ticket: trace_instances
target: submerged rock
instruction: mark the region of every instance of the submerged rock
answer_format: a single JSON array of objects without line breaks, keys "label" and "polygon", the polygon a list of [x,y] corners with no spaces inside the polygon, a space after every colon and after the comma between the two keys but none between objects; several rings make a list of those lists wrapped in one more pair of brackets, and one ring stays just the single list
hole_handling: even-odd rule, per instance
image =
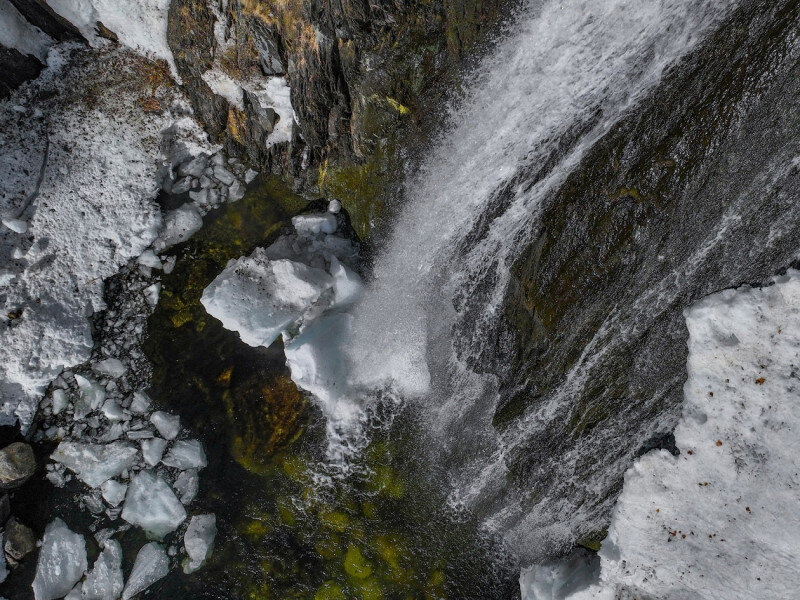
[{"label": "submerged rock", "polygon": [[46,527],[43,541],[38,560],[35,578],[32,585],[35,600],[52,600],[64,597],[82,577],[88,566],[85,543],[83,536],[72,532],[61,519],[57,518]]},{"label": "submerged rock", "polygon": [[151,542],[142,547],[137,556],[132,570],[122,596],[122,600],[129,600],[155,583],[168,574],[169,570],[169,560],[162,546],[154,542]]},{"label": "submerged rock", "polygon": [[0,450],[0,489],[12,489],[20,487],[32,476],[36,469],[36,460],[32,449],[30,445],[20,442],[15,442]]}]

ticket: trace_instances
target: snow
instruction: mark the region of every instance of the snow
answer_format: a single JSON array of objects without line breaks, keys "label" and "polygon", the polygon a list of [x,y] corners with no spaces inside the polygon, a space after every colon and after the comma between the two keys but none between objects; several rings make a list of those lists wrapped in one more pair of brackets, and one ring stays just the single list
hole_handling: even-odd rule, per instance
[{"label": "snow", "polygon": [[181,440],[175,442],[167,454],[162,460],[164,465],[184,470],[191,469],[200,469],[207,466],[207,459],[201,443],[196,440]]},{"label": "snow", "polygon": [[167,575],[169,571],[169,560],[162,546],[154,542],[150,542],[141,548],[135,560],[133,568],[122,596],[122,600],[129,600]]},{"label": "snow", "polygon": [[123,590],[124,581],[121,564],[122,560],[122,548],[116,540],[107,540],[104,544],[104,548],[83,584],[81,597],[85,600],[114,600],[118,599]]},{"label": "snow", "polygon": [[175,439],[180,431],[180,420],[179,416],[170,414],[163,411],[156,411],[151,415],[150,420],[164,439],[171,440]]},{"label": "snow", "polygon": [[143,529],[151,538],[160,540],[179,527],[186,518],[186,512],[182,504],[176,497],[169,485],[162,477],[146,469],[137,474],[132,480],[129,486],[122,513],[122,518],[126,521]]},{"label": "snow", "polygon": [[211,514],[193,516],[191,520],[184,536],[184,545],[189,558],[184,565],[184,572],[191,573],[199,569],[212,553],[214,540],[217,532],[216,521],[215,515]]},{"label": "snow", "polygon": [[100,486],[102,496],[107,503],[113,507],[115,507],[122,503],[125,497],[128,485],[111,479]]},{"label": "snow", "polygon": [[574,600],[594,598],[639,597],[657,599],[781,599],[795,597],[797,566],[800,562],[800,436],[800,403],[798,399],[800,367],[800,271],[791,271],[768,287],[725,290],[700,301],[686,311],[689,352],[683,416],[674,433],[680,456],[659,449],[640,458],[627,473],[607,536],[600,549],[601,573],[599,582],[568,597]]},{"label": "snow", "polygon": [[95,488],[133,466],[138,450],[131,444],[124,442],[114,442],[107,444],[87,444],[65,441],[60,443],[51,458],[75,472],[78,478],[91,487]]},{"label": "snow", "polygon": [[[3,265],[1,307],[3,314],[21,310],[20,318],[0,324],[0,424],[11,424],[18,419],[24,430],[31,424],[37,404],[49,383],[65,368],[87,362],[92,348],[89,315],[103,309],[103,280],[148,248],[156,238],[163,220],[155,199],[158,189],[155,176],[160,164],[178,149],[209,145],[197,124],[184,117],[186,109],[178,88],[159,88],[163,114],[144,113],[137,99],[152,93],[142,76],[144,60],[125,50],[88,50],[67,44],[53,47],[48,57],[48,66],[38,79],[19,89],[6,101],[0,102],[0,145],[4,148],[0,167],[0,218],[26,220],[29,229],[24,236],[4,227],[0,229],[0,261]],[[54,87],[61,89],[59,94],[48,93]],[[164,143],[167,130],[170,143]]]},{"label": "snow", "polygon": [[209,314],[220,320],[227,329],[237,331],[244,342],[252,346],[268,346],[307,310],[333,282],[331,276],[322,269],[287,259],[271,260],[264,248],[258,248],[250,256],[231,261],[225,269],[204,291],[201,302]]},{"label": "snow", "polygon": [[166,60],[176,77],[177,72],[172,54],[167,41],[167,19],[170,0],[138,0],[134,2],[127,0],[47,0],[50,7],[77,27],[83,36],[94,46],[104,43],[96,31],[96,22],[100,21],[118,36],[121,43],[149,57]]},{"label": "snow", "polygon": [[85,543],[83,536],[72,532],[61,519],[56,518],[46,527],[37,565],[35,578],[32,584],[35,600],[50,600],[64,597],[82,577],[88,566]]},{"label": "snow", "polygon": [[209,86],[214,93],[224,98],[242,112],[244,110],[243,91],[241,85],[231,78],[228,74],[217,68],[213,68],[208,70],[202,74],[202,78]]},{"label": "snow", "polygon": [[290,89],[284,77],[276,76],[267,79],[266,83],[259,82],[255,85],[247,86],[246,89],[253,94],[262,108],[272,108],[277,114],[279,118],[274,130],[268,137],[265,143],[266,148],[279,143],[291,142],[292,136],[292,129],[295,118],[294,111],[291,104]]},{"label": "snow", "polygon": [[[52,38],[30,23],[21,15],[9,0],[0,0],[0,45],[15,49],[24,54],[31,55],[39,59],[43,64],[46,60],[49,48],[54,42]],[[24,233],[24,231],[18,231],[3,219],[3,223],[19,233]]]}]

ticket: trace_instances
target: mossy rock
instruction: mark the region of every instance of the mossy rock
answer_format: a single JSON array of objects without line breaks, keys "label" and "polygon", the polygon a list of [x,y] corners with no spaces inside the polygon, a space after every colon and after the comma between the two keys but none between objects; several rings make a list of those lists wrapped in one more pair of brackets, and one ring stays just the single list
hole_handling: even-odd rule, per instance
[{"label": "mossy rock", "polygon": [[346,573],[351,577],[357,580],[362,580],[367,578],[371,575],[373,571],[372,567],[359,548],[351,544],[348,547],[344,562],[344,568]]}]

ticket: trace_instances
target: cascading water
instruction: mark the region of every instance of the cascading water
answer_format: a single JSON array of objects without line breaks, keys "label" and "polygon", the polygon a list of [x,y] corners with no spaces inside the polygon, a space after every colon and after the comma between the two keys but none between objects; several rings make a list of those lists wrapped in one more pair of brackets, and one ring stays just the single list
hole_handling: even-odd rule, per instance
[{"label": "cascading water", "polygon": [[[408,204],[396,220],[390,240],[376,262],[373,281],[365,297],[355,309],[352,339],[346,344],[353,382],[362,389],[389,389],[403,398],[417,400],[434,438],[444,449],[454,486],[454,500],[477,510],[502,527],[506,512],[514,512],[514,497],[495,497],[506,474],[505,453],[516,443],[514,427],[500,438],[490,423],[497,404],[497,383],[492,376],[479,374],[474,363],[485,351],[509,284],[511,268],[532,229],[543,198],[561,184],[589,148],[658,84],[667,69],[681,59],[733,8],[735,2],[620,0],[599,3],[587,1],[529,3],[505,41],[479,65],[467,97],[450,116],[450,127],[407,185]],[[531,556],[574,541],[569,527],[555,525],[545,537],[553,547],[525,550]],[[518,530],[513,536],[517,549],[532,539]]]}]

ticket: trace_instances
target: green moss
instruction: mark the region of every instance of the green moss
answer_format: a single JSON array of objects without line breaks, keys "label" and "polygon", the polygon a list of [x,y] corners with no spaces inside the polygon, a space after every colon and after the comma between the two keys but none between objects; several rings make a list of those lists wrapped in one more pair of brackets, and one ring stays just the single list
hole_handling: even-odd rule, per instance
[{"label": "green moss", "polygon": [[373,577],[359,582],[354,585],[357,591],[358,596],[363,600],[381,600],[385,597],[381,586],[377,579]]},{"label": "green moss", "polygon": [[604,529],[605,530],[594,531],[579,539],[575,544],[596,552],[600,550],[603,540],[607,537],[608,531]]},{"label": "green moss", "polygon": [[350,518],[346,513],[339,511],[332,511],[330,512],[324,511],[319,514],[319,518],[323,526],[338,532],[342,532],[346,531],[350,523]]},{"label": "green moss", "polygon": [[359,548],[351,544],[348,547],[344,562],[344,568],[346,573],[351,577],[358,580],[366,579],[371,575],[373,571],[372,567]]}]

